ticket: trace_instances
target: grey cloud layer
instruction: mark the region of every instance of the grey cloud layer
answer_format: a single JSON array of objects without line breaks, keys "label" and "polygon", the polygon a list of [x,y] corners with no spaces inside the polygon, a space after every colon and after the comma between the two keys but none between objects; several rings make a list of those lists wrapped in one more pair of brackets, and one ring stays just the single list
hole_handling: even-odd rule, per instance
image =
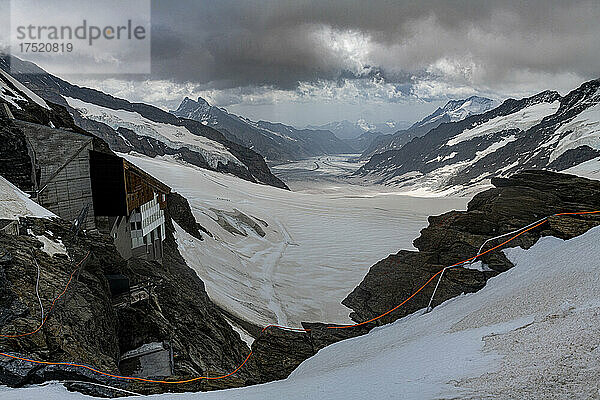
[{"label": "grey cloud layer", "polygon": [[[517,81],[519,74],[573,74],[584,79],[594,77],[600,70],[600,29],[597,21],[600,16],[600,3],[596,1],[418,1],[269,1],[263,0],[234,2],[158,1],[153,4],[153,76],[159,78],[195,82],[217,88],[270,85],[284,89],[293,89],[302,81],[334,80],[342,76],[353,78],[371,75],[375,68],[389,82],[406,83],[413,74],[435,76],[460,83],[473,84]],[[362,51],[352,52],[362,44]]]}]

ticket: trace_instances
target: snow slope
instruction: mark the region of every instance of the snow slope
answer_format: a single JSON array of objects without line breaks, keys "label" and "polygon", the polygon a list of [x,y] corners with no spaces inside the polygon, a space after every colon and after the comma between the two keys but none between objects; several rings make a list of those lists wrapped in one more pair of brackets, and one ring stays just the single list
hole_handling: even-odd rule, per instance
[{"label": "snow slope", "polygon": [[[237,178],[180,164],[168,158],[158,159],[123,155],[127,159],[163,181],[188,199],[197,221],[215,235],[201,242],[177,227],[177,239],[180,250],[188,263],[206,284],[207,292],[213,301],[242,318],[261,325],[275,323],[296,325],[303,321],[349,322],[349,309],[339,303],[364,277],[371,265],[400,249],[411,249],[413,240],[427,223],[427,216],[465,207],[467,198],[424,199],[399,195],[395,193],[380,193],[368,188],[347,189],[343,187],[298,193],[250,183]],[[263,238],[239,213],[253,220],[265,233]]]},{"label": "snow slope", "polygon": [[444,107],[438,109],[434,112],[412,126],[413,128],[415,127],[424,126],[440,120],[446,120],[452,122],[463,120],[469,116],[477,114],[481,114],[493,108],[497,105],[497,102],[493,100],[477,96],[473,96],[463,100],[452,100],[446,103]]},{"label": "snow slope", "polygon": [[529,106],[515,113],[503,116],[499,116],[477,126],[473,128],[465,130],[447,142],[447,146],[453,146],[463,141],[469,140],[476,137],[493,134],[496,132],[513,129],[518,129],[524,131],[537,124],[545,117],[553,114],[560,108],[560,101],[555,101],[551,103],[543,102]]},{"label": "snow slope", "polygon": [[[600,103],[586,109],[569,122],[566,123],[556,130],[556,135],[562,138],[551,154],[550,159],[551,162],[555,160],[567,150],[586,145],[596,150],[600,150]],[[564,137],[562,137],[565,133],[569,133]]]},{"label": "snow slope", "polygon": [[[600,390],[600,313],[598,263],[600,256],[600,226],[579,237],[566,241],[550,237],[543,238],[529,250],[509,249],[504,251],[516,267],[489,280],[485,288],[476,293],[460,296],[444,303],[425,316],[419,312],[374,330],[367,335],[339,342],[323,349],[300,365],[288,379],[261,385],[215,392],[156,395],[152,398],[220,400],[305,399],[427,399],[450,398],[473,399],[550,399],[597,398]],[[69,393],[57,384],[53,386],[6,390],[1,394],[3,399],[37,398],[60,399],[83,398],[81,394]]]},{"label": "snow slope", "polygon": [[461,121],[442,124],[421,137],[416,137],[404,146],[375,155],[355,173],[378,183],[403,187],[410,192],[465,194],[465,190],[475,191],[488,187],[490,177],[507,176],[526,169],[548,169],[560,171],[597,157],[600,152],[600,79],[584,83],[564,96],[552,91],[545,91],[533,96],[518,100],[508,99],[498,107],[483,114],[473,116]]},{"label": "snow slope", "polygon": [[583,177],[590,179],[600,180],[600,157],[592,159],[563,171],[565,173],[571,174]]},{"label": "snow slope", "polygon": [[[44,100],[40,97],[34,93],[5,71],[0,68],[0,77],[4,80],[10,83],[31,100],[38,104],[40,106],[44,108],[49,110],[50,108]],[[28,101],[13,90],[0,80],[0,87],[1,89],[0,96],[16,107],[21,108],[12,99]]]},{"label": "snow slope", "polygon": [[152,121],[135,112],[123,110],[116,110],[85,102],[79,99],[63,96],[69,105],[80,112],[83,117],[103,123],[116,130],[121,127],[129,129],[140,135],[156,139],[175,149],[187,147],[202,154],[211,167],[216,168],[219,162],[226,164],[230,162],[243,166],[241,162],[226,149],[222,144],[202,136],[192,134],[189,130],[183,127]]},{"label": "snow slope", "polygon": [[34,202],[23,192],[0,175],[0,219],[17,219],[20,217],[38,217],[42,218],[47,217],[56,217],[56,215],[42,207],[38,204]]}]

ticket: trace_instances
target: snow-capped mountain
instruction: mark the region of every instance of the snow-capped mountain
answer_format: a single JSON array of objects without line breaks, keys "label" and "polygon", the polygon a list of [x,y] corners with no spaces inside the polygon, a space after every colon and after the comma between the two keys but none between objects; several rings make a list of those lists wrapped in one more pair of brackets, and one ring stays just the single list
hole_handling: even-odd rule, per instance
[{"label": "snow-capped mountain", "polygon": [[178,117],[192,119],[219,131],[230,140],[253,149],[268,159],[274,161],[294,160],[316,156],[346,153],[354,152],[351,147],[327,130],[321,129],[299,129],[283,124],[264,121],[254,121],[229,113],[224,109],[210,105],[207,101],[199,97],[196,101],[186,97],[177,109],[170,112]]},{"label": "snow-capped mountain", "polygon": [[491,176],[506,176],[524,169],[549,169],[561,171],[600,156],[600,80],[594,80],[583,84],[562,98],[557,92],[548,91],[520,100],[509,99],[498,107],[483,114],[474,115],[460,121],[443,124],[397,149],[374,155],[356,174],[364,176],[369,176],[383,183],[403,186],[418,191],[441,191],[448,189],[455,191],[459,188],[485,185]]},{"label": "snow-capped mountain", "polygon": [[[16,114],[24,103],[21,98],[28,97],[40,108],[48,107],[46,101],[65,107],[71,114],[77,126],[105,140],[114,151],[127,153],[133,151],[151,156],[171,155],[203,168],[230,173],[247,180],[286,188],[285,184],[272,174],[261,155],[235,141],[230,140],[217,130],[191,119],[178,117],[151,105],[140,103],[132,103],[89,88],[76,86],[46,72],[32,63],[23,61],[6,55],[0,55],[0,69],[3,78],[0,100],[9,103]],[[57,107],[58,111],[53,112],[54,119],[38,117],[37,123],[60,125],[60,121],[55,120],[65,108]],[[17,116],[18,120],[26,118]],[[40,111],[33,114],[40,115]]]},{"label": "snow-capped mountain", "polygon": [[413,127],[423,126],[437,121],[446,122],[452,122],[459,121],[475,114],[481,114],[493,108],[496,103],[495,101],[487,98],[477,96],[473,96],[466,99],[460,100],[451,100],[443,107],[438,109],[433,113],[413,125]]},{"label": "snow-capped mountain", "polygon": [[445,107],[441,107],[421,120],[415,123],[408,128],[403,130],[397,131],[391,135],[382,136],[373,141],[364,151],[361,158],[367,160],[374,154],[393,149],[397,149],[409,142],[414,138],[422,136],[443,123],[460,121],[472,115],[481,114],[493,108],[499,104],[495,101],[487,98],[477,96],[473,96],[462,100],[452,100],[446,103]]},{"label": "snow-capped mountain", "polygon": [[341,139],[355,139],[366,133],[390,134],[407,127],[410,125],[407,121],[398,121],[390,120],[379,123],[373,123],[364,119],[360,119],[355,122],[351,122],[347,120],[340,121],[336,121],[321,125],[309,125],[305,128],[312,129],[328,130]]}]

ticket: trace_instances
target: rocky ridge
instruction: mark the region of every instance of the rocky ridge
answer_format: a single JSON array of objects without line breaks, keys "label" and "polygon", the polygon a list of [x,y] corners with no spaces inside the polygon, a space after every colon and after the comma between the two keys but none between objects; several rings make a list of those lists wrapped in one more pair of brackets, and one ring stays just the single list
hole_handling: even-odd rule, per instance
[{"label": "rocky ridge", "polygon": [[350,153],[354,150],[343,141],[339,139],[330,131],[322,129],[297,129],[288,125],[263,121],[254,121],[232,114],[221,108],[212,106],[205,100],[200,98],[196,101],[186,97],[176,110],[170,112],[179,117],[194,120],[221,132],[227,139],[252,149],[258,152],[270,161],[283,161],[296,160],[316,156],[332,154]]},{"label": "rocky ridge", "polygon": [[597,112],[600,102],[600,80],[591,80],[564,96],[552,91],[546,91],[527,98],[506,100],[503,104],[485,113],[471,116],[461,121],[444,123],[397,149],[373,155],[369,161],[357,171],[358,175],[386,184],[431,191],[457,190],[486,185],[492,177],[505,177],[526,169],[537,169],[562,170],[600,156],[597,141],[599,119]]},{"label": "rocky ridge", "polygon": [[397,131],[393,134],[381,136],[372,140],[372,142],[362,150],[361,159],[366,160],[370,159],[374,155],[389,150],[398,149],[416,137],[420,137],[444,123],[460,121],[472,115],[481,114],[492,109],[497,103],[490,99],[477,96],[472,96],[463,100],[449,100],[444,107],[439,107],[436,111],[405,129]]},{"label": "rocky ridge", "polygon": [[[113,151],[128,153],[134,151],[151,156],[168,154],[175,156],[200,167],[230,173],[252,182],[262,183],[282,188],[288,188],[285,184],[271,173],[263,157],[254,151],[228,139],[221,133],[197,121],[177,117],[156,107],[142,103],[133,103],[90,88],[76,86],[46,72],[34,64],[0,53],[0,70],[9,71],[29,89],[51,104],[52,109],[61,110],[61,114],[68,124],[75,124],[80,130],[89,132],[106,141]],[[77,110],[68,105],[65,96],[114,110],[121,110],[134,112],[151,121],[185,128],[194,135],[205,137],[223,145],[243,166],[232,163],[217,163],[217,167],[211,167],[203,155],[184,146],[178,149],[172,148],[162,142],[132,131],[119,132],[104,123],[86,118]],[[27,115],[44,115],[36,104],[30,102],[27,106],[35,109]],[[46,118],[40,121],[29,121],[46,125],[51,121]],[[14,114],[17,119],[28,120],[19,115]],[[54,126],[59,127],[53,119]]]}]

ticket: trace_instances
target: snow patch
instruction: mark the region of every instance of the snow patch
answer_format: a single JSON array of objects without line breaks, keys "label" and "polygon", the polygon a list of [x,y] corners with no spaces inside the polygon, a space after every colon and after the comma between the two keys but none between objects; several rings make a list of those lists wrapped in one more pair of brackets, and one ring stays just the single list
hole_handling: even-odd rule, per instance
[{"label": "snow patch", "polygon": [[599,157],[579,164],[568,169],[561,171],[563,173],[571,174],[590,179],[600,180],[600,157]]},{"label": "snow patch", "polygon": [[12,84],[20,91],[25,94],[28,98],[36,103],[40,106],[44,108],[49,110],[50,108],[44,100],[29,89],[5,71],[0,68],[0,73],[4,79],[8,80]]},{"label": "snow patch", "polygon": [[9,219],[14,220],[20,217],[31,217],[48,218],[57,217],[56,215],[42,207],[38,204],[34,202],[23,192],[0,175],[0,219]]},{"label": "snow patch", "polygon": [[42,251],[46,252],[51,257],[57,254],[61,254],[68,257],[68,254],[66,248],[60,239],[55,239],[55,240],[48,238],[45,234],[40,236],[35,236],[37,240],[43,243]]},{"label": "snow patch", "polygon": [[245,342],[250,348],[255,339],[245,330],[228,318],[224,316],[223,318],[224,318],[234,331],[240,335],[241,340]]}]

